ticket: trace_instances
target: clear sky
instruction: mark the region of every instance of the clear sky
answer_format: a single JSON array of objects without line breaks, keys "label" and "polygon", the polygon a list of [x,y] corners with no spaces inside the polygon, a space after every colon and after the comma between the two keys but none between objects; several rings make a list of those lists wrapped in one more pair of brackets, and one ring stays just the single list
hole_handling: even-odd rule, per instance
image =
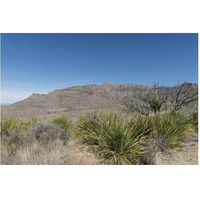
[{"label": "clear sky", "polygon": [[198,34],[1,34],[1,57],[2,103],[12,103],[28,97],[33,93],[47,93],[56,89],[60,89],[76,85],[97,84],[102,84],[106,82],[119,83],[128,83],[148,85],[155,81],[159,81],[162,86],[162,84],[171,86],[177,83],[178,79],[182,82],[186,81],[196,83],[198,83]]}]

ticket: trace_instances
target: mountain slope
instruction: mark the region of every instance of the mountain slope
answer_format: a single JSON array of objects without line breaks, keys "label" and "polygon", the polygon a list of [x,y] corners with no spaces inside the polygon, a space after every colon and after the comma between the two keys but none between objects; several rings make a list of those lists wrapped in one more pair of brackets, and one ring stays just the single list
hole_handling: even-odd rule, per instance
[{"label": "mountain slope", "polygon": [[[99,109],[113,111],[120,111],[121,100],[131,95],[133,91],[145,88],[145,86],[130,84],[118,84],[106,83],[102,85],[91,84],[93,85],[77,86],[71,87],[63,89],[56,90],[47,94],[32,94],[31,96],[24,100],[8,106],[2,106],[2,117],[30,117],[45,116],[53,114],[60,112],[65,112],[74,116],[93,110]],[[189,87],[194,87],[198,88],[196,84],[191,84],[187,83]]]},{"label": "mountain slope", "polygon": [[47,94],[33,94],[25,100],[18,102],[9,106],[2,106],[2,116],[8,117],[12,116],[17,117],[26,117],[44,115],[62,111],[66,112],[70,112],[83,110],[100,109],[106,109],[111,110],[119,107],[121,100],[126,96],[130,95],[134,89],[144,88],[144,86],[131,84],[118,84],[106,83],[102,85],[98,85],[94,84],[92,85],[78,86],[57,90],[54,91]]}]

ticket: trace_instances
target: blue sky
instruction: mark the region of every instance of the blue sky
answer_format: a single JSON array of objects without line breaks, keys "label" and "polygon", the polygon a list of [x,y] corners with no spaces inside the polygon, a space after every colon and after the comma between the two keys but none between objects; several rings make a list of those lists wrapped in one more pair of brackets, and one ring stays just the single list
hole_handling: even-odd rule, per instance
[{"label": "blue sky", "polygon": [[159,81],[161,85],[163,84],[172,86],[179,80],[182,82],[186,81],[196,83],[198,82],[198,34],[1,34],[1,75],[2,103],[13,103],[28,97],[33,93],[47,93],[51,91],[76,85],[97,84],[102,84],[106,82],[119,83],[130,83],[148,85],[155,81]]}]

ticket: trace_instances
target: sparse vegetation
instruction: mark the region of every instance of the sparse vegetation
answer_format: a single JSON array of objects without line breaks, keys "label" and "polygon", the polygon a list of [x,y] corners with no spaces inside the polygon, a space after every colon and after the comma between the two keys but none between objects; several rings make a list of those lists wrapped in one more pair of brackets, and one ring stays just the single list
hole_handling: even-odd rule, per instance
[{"label": "sparse vegetation", "polygon": [[65,148],[69,137],[69,132],[64,129],[59,125],[43,122],[37,122],[37,120],[31,120],[27,121],[19,120],[8,119],[1,122],[1,133],[2,155],[3,160],[4,156],[12,160],[10,164],[59,164],[58,159],[62,165],[63,160],[52,156],[56,154],[62,154],[66,151],[58,151]]},{"label": "sparse vegetation", "polygon": [[182,84],[181,85],[178,81],[178,84],[171,90],[169,94],[170,96],[170,103],[171,107],[176,110],[180,110],[181,108],[185,107],[190,104],[196,101],[197,103],[198,99],[198,89],[191,86],[189,88],[189,84],[186,82]]},{"label": "sparse vegetation", "polygon": [[172,108],[176,110],[180,110],[180,109],[190,105],[193,103],[198,101],[198,91],[197,87],[185,82],[186,83],[180,84],[178,81],[178,84],[174,87],[159,87],[158,83],[154,83],[151,87],[148,87],[140,89],[133,91],[133,93],[130,97],[123,100],[122,105],[124,110],[129,113],[137,113],[145,115],[157,114],[171,110]]},{"label": "sparse vegetation", "polygon": [[123,100],[122,105],[123,103],[123,108],[126,112],[131,113],[137,113],[142,114],[147,116],[153,113],[153,114],[157,114],[161,112],[166,110],[167,104],[169,97],[169,89],[168,87],[160,88],[159,87],[158,83],[154,83],[151,87],[147,87],[135,90],[129,98]]},{"label": "sparse vegetation", "polygon": [[[47,122],[27,121],[8,119],[2,122],[1,137],[2,141],[2,156],[4,161],[7,156],[8,162],[11,158],[11,164],[69,164],[71,160],[76,164],[86,164],[82,156],[86,156],[90,157],[95,154],[96,159],[88,160],[89,163],[96,164],[154,164],[154,158],[157,152],[166,152],[174,148],[181,147],[182,141],[187,137],[189,132],[193,130],[197,131],[198,127],[198,116],[196,112],[189,116],[185,116],[178,111],[174,109],[169,112],[152,116],[136,115],[129,117],[123,117],[119,114],[111,113],[107,114],[98,112],[85,116],[81,116],[76,124],[73,125],[73,129],[71,124],[66,117],[62,116],[54,118]],[[73,151],[74,147],[68,147],[68,140],[70,139],[72,145],[74,143],[80,150]],[[75,154],[82,160],[78,161],[70,156],[68,153]],[[80,151],[92,153],[90,155],[86,153],[75,153]],[[73,137],[70,137],[70,131],[73,131]]]},{"label": "sparse vegetation", "polygon": [[49,141],[53,141],[57,139],[58,139],[62,140],[65,145],[67,141],[69,136],[69,133],[65,130],[59,126],[55,125],[57,124],[38,123],[32,127],[30,131],[36,139],[38,141],[41,143],[47,144]]},{"label": "sparse vegetation", "polygon": [[181,112],[181,108],[197,100],[197,96],[196,90],[191,89],[187,91],[188,84],[180,85],[173,89],[165,88],[161,88],[155,83],[152,88],[146,88],[138,90],[134,93],[134,102],[131,98],[126,103],[126,110],[129,111],[130,115],[123,113],[96,112],[80,116],[78,121],[71,122],[66,115],[59,115],[47,120],[40,120],[34,119],[30,120],[12,119],[3,119],[1,122],[1,147],[2,163],[7,164],[117,164],[155,164],[155,158],[158,153],[165,153],[173,150],[177,148],[182,148],[185,140],[189,137],[191,133],[195,133],[195,139],[198,132],[198,112],[190,113]]}]

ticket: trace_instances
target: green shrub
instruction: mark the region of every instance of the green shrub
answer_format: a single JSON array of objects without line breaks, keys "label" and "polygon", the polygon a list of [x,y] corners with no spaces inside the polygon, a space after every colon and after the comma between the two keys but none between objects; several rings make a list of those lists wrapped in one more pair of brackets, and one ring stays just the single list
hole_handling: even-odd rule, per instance
[{"label": "green shrub", "polygon": [[1,122],[1,134],[9,135],[9,131],[15,129],[16,127],[17,121],[13,119],[7,119]]},{"label": "green shrub", "polygon": [[13,130],[20,131],[18,132],[23,131],[21,132],[26,131],[32,126],[32,125],[36,123],[37,120],[36,119],[28,120],[18,120],[10,118],[11,119],[2,120],[1,125],[1,133],[4,134],[9,135],[9,132]]},{"label": "green shrub", "polygon": [[140,132],[138,133],[139,128],[137,123],[132,123],[132,126],[130,126],[130,120],[122,118],[122,117],[116,114],[111,114],[95,113],[85,117],[80,117],[79,121],[75,129],[75,133],[74,135],[80,142],[88,151],[93,153],[100,159],[103,164],[136,164],[138,161],[138,157],[141,155],[143,147],[141,143],[141,138],[142,133]]},{"label": "green shrub", "polygon": [[162,105],[159,99],[155,98],[154,98],[150,100],[149,103],[151,108],[154,112],[155,113],[159,113]]},{"label": "green shrub", "polygon": [[156,140],[156,144],[157,148],[161,151],[164,151],[170,148],[173,148],[178,147],[181,145],[181,141],[187,136],[188,132],[192,128],[191,124],[187,118],[187,117],[176,111],[172,111],[172,112],[160,115],[154,116],[154,131],[153,135],[155,140]]},{"label": "green shrub", "polygon": [[71,123],[65,115],[61,115],[63,116],[54,117],[51,121],[50,119],[50,122],[56,124],[60,126],[65,130],[68,131],[71,126]]},{"label": "green shrub", "polygon": [[18,129],[22,131],[26,131],[30,129],[31,127],[32,126],[36,124],[37,123],[37,119],[33,119],[31,120],[18,120]]}]

